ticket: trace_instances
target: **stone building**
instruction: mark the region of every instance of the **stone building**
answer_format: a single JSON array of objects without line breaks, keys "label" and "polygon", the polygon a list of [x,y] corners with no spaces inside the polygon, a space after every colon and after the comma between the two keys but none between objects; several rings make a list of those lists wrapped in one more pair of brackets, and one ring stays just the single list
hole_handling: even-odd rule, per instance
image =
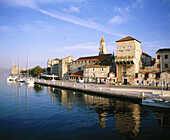
[{"label": "stone building", "polygon": [[142,49],[140,45],[141,42],[138,40],[130,36],[128,36],[124,38],[116,41],[117,43],[117,56],[115,58],[118,81],[125,84],[133,84],[134,82],[135,74],[138,73],[139,73],[139,69],[141,65],[141,61]]},{"label": "stone building", "polygon": [[142,52],[141,58],[142,66],[151,66],[152,65],[151,60],[151,56],[144,52]]},{"label": "stone building", "polygon": [[14,75],[18,75],[19,74],[18,65],[12,65],[11,74]]},{"label": "stone building", "polygon": [[59,79],[66,80],[70,79],[69,78],[69,70],[70,64],[73,60],[73,56],[69,56],[65,58],[64,58],[59,61]]},{"label": "stone building", "polygon": [[49,74],[50,74],[51,70],[51,63],[50,59],[48,59],[47,64],[47,68],[46,73]]},{"label": "stone building", "polygon": [[84,77],[83,73],[85,72],[83,71],[79,71],[73,74],[69,75],[69,81],[80,82],[84,82],[84,78],[82,77]]},{"label": "stone building", "polygon": [[100,42],[99,51],[99,55],[95,56],[81,57],[74,61],[70,64],[70,68],[69,73],[72,74],[76,73],[76,72],[84,70],[84,66],[85,67],[89,64],[95,64],[99,65],[110,66],[110,70],[111,72],[115,72],[116,68],[116,66],[114,60],[114,54],[107,54],[106,50],[107,50],[105,42],[103,35]]},{"label": "stone building", "polygon": [[97,65],[89,64],[91,65],[87,65],[84,69],[84,82],[91,82],[100,83],[104,83],[106,80],[108,76],[109,72],[109,66]]},{"label": "stone building", "polygon": [[162,65],[162,70],[163,72],[166,71],[170,70],[170,48],[165,48],[163,49],[159,49],[156,53],[156,62],[154,66],[154,69],[159,72],[161,72],[161,67]]},{"label": "stone building", "polygon": [[168,83],[170,87],[170,71],[166,71],[162,73],[161,72],[160,77],[159,81],[161,81],[158,83],[161,83],[162,80],[162,84],[164,87],[168,87],[167,86]]},{"label": "stone building", "polygon": [[[59,76],[59,63],[60,59],[56,58],[51,60],[51,64],[50,69],[51,67],[51,72],[49,73]],[[49,68],[49,63],[47,63],[48,65]]]},{"label": "stone building", "polygon": [[68,57],[61,59],[56,58],[56,59],[51,60],[51,74],[57,75],[59,78],[59,79],[64,80],[68,80],[69,76],[69,65],[73,60],[73,56],[68,56]]}]

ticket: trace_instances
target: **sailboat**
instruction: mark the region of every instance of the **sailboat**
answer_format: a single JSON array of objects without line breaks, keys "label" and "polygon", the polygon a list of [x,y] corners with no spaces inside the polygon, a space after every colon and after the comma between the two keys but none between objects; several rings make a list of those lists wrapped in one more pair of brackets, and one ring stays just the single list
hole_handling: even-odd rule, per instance
[{"label": "sailboat", "polygon": [[26,84],[34,84],[34,79],[30,77],[29,76],[29,56],[28,58],[29,54],[28,52],[27,59],[27,77],[25,81]]},{"label": "sailboat", "polygon": [[14,60],[13,58],[13,63],[10,76],[7,78],[8,83],[9,82],[12,81],[16,81],[18,77],[16,76],[18,75],[14,75],[12,71],[14,71],[15,66],[14,65]]},{"label": "sailboat", "polygon": [[[142,105],[151,106],[153,107],[166,108],[170,109],[170,101],[164,100],[163,97],[163,85],[162,74],[161,77],[161,82],[162,80],[161,84],[162,88],[161,93],[161,98],[159,99],[142,99]],[[160,56],[161,70],[161,75],[162,73],[162,60]]]},{"label": "sailboat", "polygon": [[17,82],[24,82],[24,80],[25,79],[21,78],[20,70],[21,62],[21,54],[20,52],[19,57],[18,67],[18,71],[19,77],[17,78]]}]

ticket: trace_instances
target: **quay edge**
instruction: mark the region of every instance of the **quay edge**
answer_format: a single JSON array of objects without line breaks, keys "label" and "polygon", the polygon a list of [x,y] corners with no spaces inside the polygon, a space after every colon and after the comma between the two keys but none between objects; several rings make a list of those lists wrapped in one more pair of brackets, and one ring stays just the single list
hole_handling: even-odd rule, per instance
[{"label": "quay edge", "polygon": [[80,87],[75,87],[71,85],[67,85],[61,84],[63,82],[59,81],[61,82],[59,83],[53,82],[49,80],[42,80],[36,79],[35,82],[35,84],[38,84],[47,86],[56,87],[64,89],[77,91],[82,92],[98,95],[107,96],[114,97],[122,99],[126,99],[133,100],[137,102],[141,102],[142,98],[142,96],[140,95],[128,94],[128,92],[120,92],[122,91],[116,92],[112,91],[100,90],[93,89]]}]

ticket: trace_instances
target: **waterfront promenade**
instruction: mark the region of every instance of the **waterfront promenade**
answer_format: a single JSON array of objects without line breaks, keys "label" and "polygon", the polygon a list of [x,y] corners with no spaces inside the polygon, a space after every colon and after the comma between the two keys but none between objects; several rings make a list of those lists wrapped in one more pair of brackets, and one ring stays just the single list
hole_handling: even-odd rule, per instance
[{"label": "waterfront promenade", "polygon": [[[87,92],[95,94],[103,95],[108,96],[112,96],[122,98],[135,99],[140,100],[145,97],[146,98],[158,98],[161,94],[161,90],[160,88],[152,87],[151,88],[147,87],[148,88],[144,87],[124,86],[114,86],[97,84],[79,83],[66,81],[56,80],[55,81],[49,80],[39,79],[35,79],[35,83],[38,84],[46,85],[50,86],[59,87],[61,88],[74,90],[78,91]],[[163,97],[170,97],[170,91],[163,91]]]}]

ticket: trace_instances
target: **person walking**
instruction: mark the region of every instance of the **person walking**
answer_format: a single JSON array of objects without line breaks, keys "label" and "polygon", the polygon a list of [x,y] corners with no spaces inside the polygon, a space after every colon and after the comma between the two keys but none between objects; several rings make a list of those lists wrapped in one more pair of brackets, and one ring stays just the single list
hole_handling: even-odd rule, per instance
[{"label": "person walking", "polygon": [[169,90],[169,83],[167,83],[167,90]]}]

